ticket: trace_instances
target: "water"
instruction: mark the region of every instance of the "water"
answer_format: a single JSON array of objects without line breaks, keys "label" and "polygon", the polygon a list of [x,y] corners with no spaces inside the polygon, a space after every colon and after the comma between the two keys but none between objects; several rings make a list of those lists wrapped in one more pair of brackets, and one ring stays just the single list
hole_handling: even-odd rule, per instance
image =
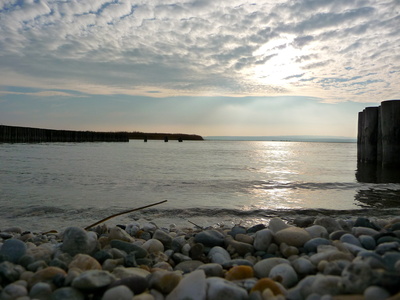
[{"label": "water", "polygon": [[315,215],[349,216],[360,215],[397,215],[400,211],[400,183],[383,183],[357,172],[356,153],[356,143],[263,142],[245,141],[199,141],[169,142],[132,140],[128,143],[63,143],[41,144],[0,144],[0,227],[19,226],[26,230],[46,231],[52,229],[60,230],[70,225],[85,226],[115,213],[168,199],[166,203],[141,211],[120,216],[110,220],[107,224],[125,224],[135,220],[142,222],[153,221],[161,227],[172,223],[189,227],[191,222],[202,226],[239,223],[247,225],[268,221],[273,215],[289,219],[302,214]]}]

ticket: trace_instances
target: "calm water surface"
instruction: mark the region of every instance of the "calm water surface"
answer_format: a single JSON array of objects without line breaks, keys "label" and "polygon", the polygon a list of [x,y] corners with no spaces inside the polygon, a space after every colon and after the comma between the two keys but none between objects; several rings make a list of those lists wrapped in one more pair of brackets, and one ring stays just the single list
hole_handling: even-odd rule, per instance
[{"label": "calm water surface", "polygon": [[356,143],[342,143],[203,141],[168,142],[132,140],[128,143],[63,143],[41,144],[0,144],[0,228],[18,225],[27,230],[59,229],[72,225],[86,226],[111,214],[167,199],[167,203],[139,212],[118,217],[108,223],[127,223],[133,220],[152,220],[161,226],[177,223],[181,225],[189,225],[188,220],[202,226],[224,223],[241,223],[252,224],[266,221],[272,216],[291,217],[303,214],[354,215],[398,214],[400,205],[400,183],[377,183],[377,180],[360,179],[369,177],[357,175]]}]

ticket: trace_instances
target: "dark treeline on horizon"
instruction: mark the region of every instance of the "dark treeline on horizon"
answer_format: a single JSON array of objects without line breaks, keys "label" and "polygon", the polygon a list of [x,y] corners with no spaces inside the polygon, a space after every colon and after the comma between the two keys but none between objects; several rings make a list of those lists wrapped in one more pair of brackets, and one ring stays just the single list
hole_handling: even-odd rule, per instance
[{"label": "dark treeline on horizon", "polygon": [[62,130],[47,129],[26,127],[14,126],[0,125],[0,143],[29,143],[52,142],[129,142],[130,139],[157,140],[204,140],[201,136],[192,134],[164,133],[125,132],[108,132],[86,131]]}]

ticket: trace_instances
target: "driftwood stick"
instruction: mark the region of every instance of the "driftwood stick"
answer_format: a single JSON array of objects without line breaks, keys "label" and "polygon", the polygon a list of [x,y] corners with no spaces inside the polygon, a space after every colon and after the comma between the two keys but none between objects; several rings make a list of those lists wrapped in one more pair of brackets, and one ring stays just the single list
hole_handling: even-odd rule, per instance
[{"label": "driftwood stick", "polygon": [[125,211],[109,216],[101,220],[86,227],[83,229],[87,230],[101,223],[117,216],[132,212],[136,211],[150,207],[164,203],[168,201],[169,200],[163,200],[163,201],[155,203],[141,207]]},{"label": "driftwood stick", "polygon": [[201,229],[205,229],[204,228],[200,226],[189,220],[187,220],[188,222],[197,227]]}]

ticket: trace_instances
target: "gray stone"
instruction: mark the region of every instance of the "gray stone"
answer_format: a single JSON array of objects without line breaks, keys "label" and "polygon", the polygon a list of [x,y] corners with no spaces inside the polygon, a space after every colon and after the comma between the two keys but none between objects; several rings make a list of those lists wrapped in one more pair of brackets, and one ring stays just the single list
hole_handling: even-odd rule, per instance
[{"label": "gray stone", "polygon": [[115,276],[106,271],[100,270],[90,270],[84,272],[76,277],[72,282],[71,286],[78,289],[83,290],[87,290],[105,287],[109,285],[116,280]]},{"label": "gray stone", "polygon": [[208,257],[212,263],[215,263],[222,264],[226,262],[231,260],[231,257],[229,253],[223,248],[219,246],[212,247],[208,254]]},{"label": "gray stone", "polygon": [[143,292],[147,289],[148,285],[148,281],[145,279],[151,274],[147,274],[145,273],[141,275],[132,273],[125,277],[117,280],[112,283],[109,287],[110,288],[122,285],[126,286],[131,289],[132,292],[136,295],[137,295]]},{"label": "gray stone", "polygon": [[290,264],[283,263],[278,265],[277,265],[271,269],[271,270],[268,277],[273,279],[276,281],[280,282],[285,288],[289,288],[292,287],[297,284],[298,280],[298,276],[293,268]]},{"label": "gray stone", "polygon": [[168,233],[163,230],[159,229],[158,229],[154,232],[153,237],[153,239],[156,239],[163,243],[164,247],[169,248],[171,248],[172,241],[173,239]]},{"label": "gray stone", "polygon": [[205,274],[203,270],[196,270],[186,275],[179,283],[175,288],[164,300],[185,300],[183,299],[192,300],[205,300],[206,296],[207,286]]},{"label": "gray stone", "polygon": [[186,240],[184,236],[178,236],[174,238],[173,237],[171,244],[171,249],[176,252],[177,252],[181,251],[182,247],[186,244]]},{"label": "gray stone", "polygon": [[242,226],[237,225],[233,227],[228,233],[230,235],[234,238],[235,238],[237,234],[246,234],[246,228],[245,228]]},{"label": "gray stone", "polygon": [[67,253],[73,256],[79,253],[86,254],[90,254],[92,249],[92,245],[90,244],[89,237],[85,230],[81,228],[77,227],[69,227],[64,230],[63,236],[63,242],[61,248],[62,251]]},{"label": "gray stone", "polygon": [[340,237],[340,241],[344,243],[349,243],[359,247],[363,247],[362,246],[358,238],[357,238],[353,235],[349,233],[348,233],[346,234],[345,234]]},{"label": "gray stone", "polygon": [[330,245],[331,243],[332,242],[324,238],[316,237],[318,238],[314,238],[308,241],[304,244],[304,249],[306,252],[307,253],[316,253],[317,251],[318,246],[323,245]]},{"label": "gray stone", "polygon": [[390,293],[385,289],[381,287],[375,286],[369,286],[371,287],[367,287],[364,292],[364,296],[365,300],[369,300],[386,299],[390,297]]},{"label": "gray stone", "polygon": [[164,250],[164,246],[162,242],[156,239],[148,239],[142,246],[142,248],[146,250],[149,254],[154,254],[158,252],[163,252]]},{"label": "gray stone", "polygon": [[271,242],[273,238],[273,234],[271,230],[269,229],[264,229],[256,232],[253,245],[255,250],[258,251],[266,251],[271,243]]},{"label": "gray stone", "polygon": [[310,235],[313,238],[318,238],[316,237],[323,238],[328,238],[329,236],[328,232],[325,227],[324,227],[320,225],[313,225],[306,228],[305,229]]},{"label": "gray stone", "polygon": [[363,235],[361,235],[358,237],[361,244],[363,248],[364,248],[368,250],[374,250],[376,247],[376,243],[375,239],[371,236]]},{"label": "gray stone", "polygon": [[342,280],[340,276],[326,275],[325,275],[320,274],[316,275],[315,279],[312,283],[311,288],[311,293],[316,293],[322,296],[327,294],[332,295],[336,295],[341,294],[343,293],[343,289],[341,285]]},{"label": "gray stone", "polygon": [[271,219],[268,226],[271,231],[275,234],[281,230],[290,227],[287,223],[286,223],[280,218],[276,217]]},{"label": "gray stone", "polygon": [[338,230],[342,230],[343,229],[339,223],[333,218],[329,217],[319,217],[321,218],[317,218],[314,223],[316,225],[320,225],[324,227],[325,227],[329,234],[330,233],[331,233]]},{"label": "gray stone", "polygon": [[242,256],[247,255],[245,254],[251,253],[251,255],[254,251],[254,246],[246,243],[235,241],[230,237],[226,239],[226,243],[228,244],[227,250],[232,254],[236,253]]},{"label": "gray stone", "polygon": [[219,246],[223,246],[224,244],[224,240],[225,236],[220,232],[215,230],[206,230],[196,234],[194,239],[196,243],[201,243],[206,246],[210,247]]},{"label": "gray stone", "polygon": [[388,243],[383,243],[378,245],[375,250],[376,252],[377,253],[381,255],[387,252],[392,251],[399,251],[400,249],[400,244],[397,242],[386,242]]},{"label": "gray stone", "polygon": [[16,239],[9,239],[4,242],[4,243],[0,249],[0,255],[4,257],[2,258],[13,263],[17,263],[20,258],[26,254],[27,248],[26,244],[20,240]]},{"label": "gray stone", "polygon": [[367,287],[371,285],[374,280],[374,276],[372,268],[367,263],[361,262],[355,262],[357,263],[352,263],[345,268],[342,273],[342,282],[344,289],[347,293],[358,294],[362,294]]},{"label": "gray stone", "polygon": [[271,270],[275,266],[283,263],[290,264],[288,260],[286,259],[275,257],[270,258],[264,259],[258,262],[254,265],[254,270],[256,277],[260,278],[267,277],[268,277]]},{"label": "gray stone", "polygon": [[33,299],[35,299],[46,300],[50,298],[53,292],[52,287],[49,283],[43,282],[39,282],[32,286],[31,290],[30,288],[29,296]]},{"label": "gray stone", "polygon": [[7,283],[8,282],[13,282],[19,279],[20,275],[24,271],[22,267],[14,264],[8,261],[3,261],[5,262],[0,263],[0,276],[1,282]]},{"label": "gray stone", "polygon": [[303,257],[301,257],[292,261],[291,264],[294,269],[297,273],[299,275],[303,277],[304,276],[308,275],[315,274],[317,267],[314,265],[307,259]]},{"label": "gray stone", "polygon": [[134,294],[132,292],[129,288],[123,285],[121,285],[109,289],[105,292],[102,298],[102,300],[116,300],[114,299],[123,300],[132,300]]},{"label": "gray stone", "polygon": [[238,286],[232,282],[226,280],[222,278],[215,277],[207,278],[207,283],[208,287],[207,292],[207,300],[218,300],[222,299],[237,300],[243,300],[248,299],[248,294],[246,290]]},{"label": "gray stone", "polygon": [[206,275],[206,277],[223,277],[224,275],[223,268],[220,264],[216,263],[207,263],[209,264],[204,264],[199,266],[197,269],[199,270],[199,269],[204,271]]},{"label": "gray stone", "polygon": [[191,261],[184,261],[180,263],[175,266],[174,270],[179,270],[183,272],[184,273],[189,273],[195,270],[200,266],[204,264],[203,262],[194,260],[189,260]]},{"label": "gray stone", "polygon": [[85,299],[85,295],[82,292],[75,288],[69,287],[63,287],[58,289],[57,289],[53,292],[51,296],[51,300],[83,300]]},{"label": "gray stone", "polygon": [[21,297],[27,296],[28,294],[27,288],[21,285],[12,283],[4,287],[0,294],[0,299],[5,300],[13,300],[18,298]]},{"label": "gray stone", "polygon": [[119,249],[128,253],[134,252],[136,258],[143,258],[147,256],[148,254],[148,252],[143,248],[134,244],[127,242],[119,240],[112,240],[110,243],[111,247]]}]

